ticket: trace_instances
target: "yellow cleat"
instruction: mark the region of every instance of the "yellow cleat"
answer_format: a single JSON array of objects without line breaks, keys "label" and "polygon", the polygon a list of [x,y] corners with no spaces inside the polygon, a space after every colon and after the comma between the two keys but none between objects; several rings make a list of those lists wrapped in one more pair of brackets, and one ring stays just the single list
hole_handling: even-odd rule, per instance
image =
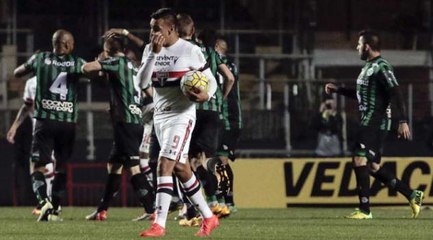
[{"label": "yellow cleat", "polygon": [[352,219],[372,219],[373,217],[371,212],[368,214],[365,213],[358,209],[357,209],[349,215],[347,216],[345,216],[345,218]]},{"label": "yellow cleat", "polygon": [[217,216],[219,217],[217,218],[223,218],[228,217],[231,213],[231,212],[228,206],[226,204],[225,206],[221,208],[221,210]]},{"label": "yellow cleat", "polygon": [[187,219],[182,219],[179,221],[179,225],[181,226],[188,227],[196,227],[200,226],[201,222],[202,219],[198,217],[195,217],[189,220]]},{"label": "yellow cleat", "polygon": [[211,205],[210,209],[212,212],[213,213],[216,215],[217,215],[222,211],[222,207],[218,204],[216,204],[212,206]]},{"label": "yellow cleat", "polygon": [[414,195],[415,195],[409,202],[410,205],[412,210],[412,218],[417,218],[419,215],[424,197],[424,193],[423,192],[418,190],[414,190]]}]

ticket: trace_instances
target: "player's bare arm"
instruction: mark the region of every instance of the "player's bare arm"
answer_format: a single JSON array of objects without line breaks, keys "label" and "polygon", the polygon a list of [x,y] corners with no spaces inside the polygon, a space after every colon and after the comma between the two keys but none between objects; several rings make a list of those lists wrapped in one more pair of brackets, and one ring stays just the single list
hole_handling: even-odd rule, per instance
[{"label": "player's bare arm", "polygon": [[25,66],[23,65],[25,64],[21,65],[14,70],[14,76],[17,77],[22,77],[32,72],[32,70],[28,69],[27,70]]},{"label": "player's bare arm", "polygon": [[327,94],[331,94],[332,93],[337,92],[338,88],[335,84],[331,83],[327,83],[325,86],[325,91]]},{"label": "player's bare arm", "polygon": [[83,73],[87,75],[90,74],[97,72],[98,72],[103,69],[102,68],[101,63],[100,65],[99,61],[95,60],[95,61],[90,62],[83,65],[82,70]]},{"label": "player's bare arm", "polygon": [[14,139],[18,128],[23,122],[25,118],[29,115],[30,111],[33,109],[33,105],[27,104],[22,104],[22,105],[19,110],[16,117],[7,134],[7,139],[9,143],[13,144],[15,143]]},{"label": "player's bare arm", "polygon": [[103,36],[105,38],[109,38],[114,36],[115,35],[122,35],[126,37],[131,41],[137,46],[141,48],[142,47],[144,46],[145,42],[140,38],[131,33],[126,29],[118,28],[112,28],[105,32]]},{"label": "player's bare arm", "polygon": [[218,67],[218,72],[219,72],[225,77],[224,80],[225,80],[223,86],[223,98],[226,99],[232,88],[235,81],[234,75],[233,75],[229,69],[226,64],[220,64]]}]

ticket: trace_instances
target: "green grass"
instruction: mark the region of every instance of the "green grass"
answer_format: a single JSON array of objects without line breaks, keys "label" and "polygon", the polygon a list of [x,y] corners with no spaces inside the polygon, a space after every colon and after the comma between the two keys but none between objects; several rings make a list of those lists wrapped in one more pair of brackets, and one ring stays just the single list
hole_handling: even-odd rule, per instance
[{"label": "green grass", "polygon": [[[423,210],[419,219],[409,219],[410,212],[409,207],[393,207],[385,208],[373,207],[374,220],[350,220],[342,218],[353,210],[345,208],[299,208],[277,209],[240,209],[239,212],[221,221],[220,227],[212,234],[212,239],[325,239],[329,240],[340,239],[384,239],[388,240],[401,239],[433,239],[433,210]],[[110,208],[108,221],[102,222],[89,222],[84,220],[84,216],[91,212],[94,208],[64,208],[63,213],[64,222],[53,222],[37,223],[35,216],[30,215],[31,207],[2,207],[0,211],[0,240],[17,239],[29,240],[34,239],[78,239],[82,240],[93,239],[98,240],[117,239],[140,239],[139,232],[143,230],[149,226],[149,222],[132,222],[131,219],[137,216],[142,210],[138,208]],[[195,239],[194,234],[199,228],[188,228],[177,226],[177,222],[173,220],[175,214],[170,214],[165,239]]]}]

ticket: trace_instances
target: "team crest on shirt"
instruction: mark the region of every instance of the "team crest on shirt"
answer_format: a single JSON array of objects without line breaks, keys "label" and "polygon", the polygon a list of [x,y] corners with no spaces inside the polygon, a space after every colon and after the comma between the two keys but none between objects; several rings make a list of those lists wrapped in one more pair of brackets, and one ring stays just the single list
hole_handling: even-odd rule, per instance
[{"label": "team crest on shirt", "polygon": [[161,86],[165,86],[164,85],[166,82],[169,76],[169,72],[155,72],[155,76],[157,79],[157,80]]},{"label": "team crest on shirt", "polygon": [[367,76],[371,76],[374,72],[373,66],[372,68],[369,68],[366,73]]},{"label": "team crest on shirt", "polygon": [[50,59],[46,58],[45,57],[44,62],[46,65],[51,65],[52,61]]}]

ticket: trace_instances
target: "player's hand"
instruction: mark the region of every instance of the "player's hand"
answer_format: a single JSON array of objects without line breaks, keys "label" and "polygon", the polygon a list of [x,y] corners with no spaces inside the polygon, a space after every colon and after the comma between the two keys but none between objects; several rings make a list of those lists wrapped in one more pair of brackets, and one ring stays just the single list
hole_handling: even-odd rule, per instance
[{"label": "player's hand", "polygon": [[155,53],[159,53],[161,51],[162,47],[165,42],[165,39],[160,32],[156,32],[151,35],[150,39],[152,47],[152,51]]},{"label": "player's hand", "polygon": [[410,139],[411,134],[409,128],[408,124],[405,122],[401,122],[400,124],[399,122],[398,133],[398,138],[409,139]]},{"label": "player's hand", "polygon": [[122,35],[122,33],[123,29],[117,28],[112,28],[110,29],[104,33],[104,35],[102,37],[107,39],[113,37],[115,35]]},{"label": "player's hand", "polygon": [[337,91],[338,89],[338,88],[335,84],[331,83],[327,83],[325,86],[325,93],[330,94]]},{"label": "player's hand", "polygon": [[209,97],[208,93],[206,91],[198,89],[198,88],[193,87],[187,94],[189,99],[192,101],[197,102],[204,102],[208,101]]},{"label": "player's hand", "polygon": [[12,144],[16,143],[15,142],[14,140],[16,133],[16,128],[12,127],[11,127],[7,134],[7,141]]}]

